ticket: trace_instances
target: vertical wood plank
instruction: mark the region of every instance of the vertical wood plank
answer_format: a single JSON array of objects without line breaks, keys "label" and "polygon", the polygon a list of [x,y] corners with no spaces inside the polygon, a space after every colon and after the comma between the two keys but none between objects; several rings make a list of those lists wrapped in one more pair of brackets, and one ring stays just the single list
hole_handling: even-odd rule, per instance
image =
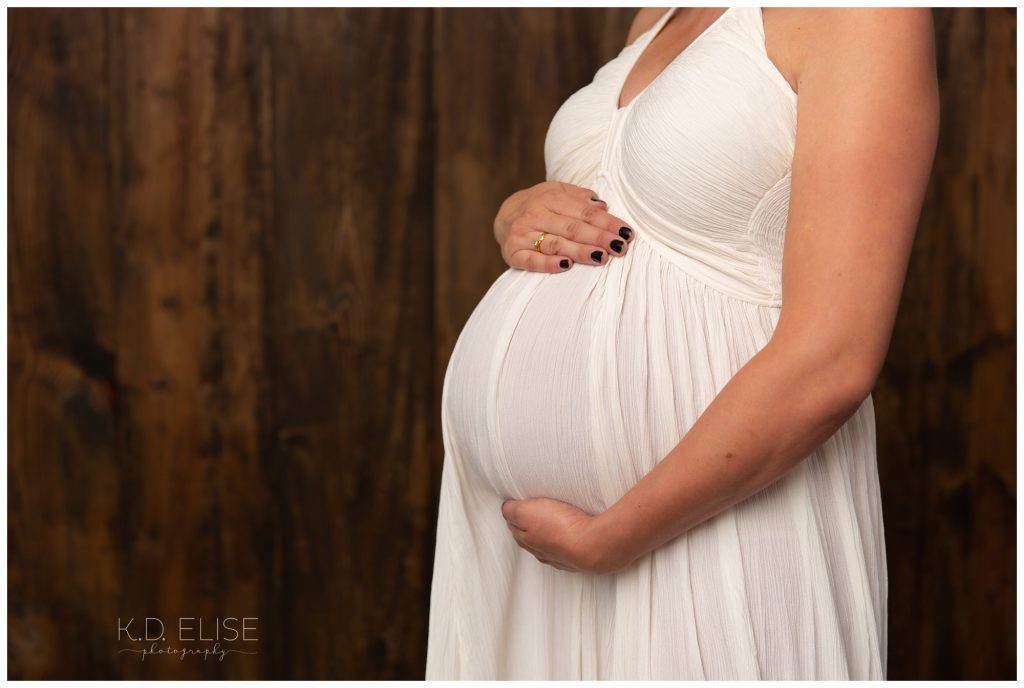
[{"label": "vertical wood plank", "polygon": [[120,475],[114,448],[115,417],[114,366],[116,289],[112,273],[111,210],[107,157],[109,94],[105,77],[107,38],[102,10],[21,9],[8,12],[9,162],[9,286],[8,623],[9,674],[23,678],[48,679],[115,670],[109,642],[97,630],[116,627],[116,594],[121,583],[120,550],[115,531]]},{"label": "vertical wood plank", "polygon": [[425,547],[432,528],[428,474],[437,426],[432,400],[433,324],[431,319],[433,234],[430,213],[434,159],[433,120],[430,103],[430,10],[375,9],[354,11],[273,11],[269,23],[274,85],[273,182],[274,224],[266,249],[265,345],[269,394],[266,422],[272,435],[265,460],[283,467],[275,488],[286,538],[283,577],[289,596],[285,619],[289,647],[280,669],[287,678],[392,678],[422,662],[430,551]]},{"label": "vertical wood plank", "polygon": [[[116,11],[111,22],[113,82],[118,133],[110,155],[118,184],[117,273],[119,291],[117,376],[123,405],[118,442],[124,486],[120,507],[128,576],[122,586],[118,604],[123,617],[195,618],[258,617],[265,649],[280,647],[269,623],[280,616],[284,598],[276,593],[273,573],[280,565],[282,536],[273,503],[273,468],[260,463],[264,364],[262,345],[263,242],[270,216],[268,74],[265,48],[255,47],[246,15],[237,11],[165,9]],[[253,678],[265,674],[266,654],[230,662],[167,661],[119,662],[125,678]]]},{"label": "vertical wood plank", "polygon": [[1014,566],[1016,487],[1014,472],[1015,348],[1015,62],[1016,12],[1011,9],[934,9],[941,98],[941,125],[939,145],[888,359],[876,391],[879,453],[890,573],[890,679],[1001,679],[1015,674]]}]

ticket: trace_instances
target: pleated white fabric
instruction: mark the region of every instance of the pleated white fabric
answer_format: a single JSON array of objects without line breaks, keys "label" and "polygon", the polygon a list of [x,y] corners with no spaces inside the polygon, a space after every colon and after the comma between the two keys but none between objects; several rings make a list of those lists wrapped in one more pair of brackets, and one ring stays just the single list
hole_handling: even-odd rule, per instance
[{"label": "pleated white fabric", "polygon": [[600,266],[576,265],[565,273],[549,274],[510,269],[500,276],[475,308],[457,342],[445,375],[441,418],[445,451],[430,606],[427,679],[883,679],[886,671],[887,580],[872,398],[820,448],[775,483],[613,574],[569,573],[540,563],[513,541],[499,510],[504,499],[543,496],[563,500],[595,514],[608,508],[666,456],[738,369],[769,341],[781,308],[781,265],[796,123],[797,96],[766,55],[761,9],[735,6],[726,11],[624,108],[616,108],[621,85],[641,51],[671,16],[671,11],[596,73],[594,80],[567,100],[551,122],[544,149],[548,177],[592,188],[637,232],[628,254]]}]

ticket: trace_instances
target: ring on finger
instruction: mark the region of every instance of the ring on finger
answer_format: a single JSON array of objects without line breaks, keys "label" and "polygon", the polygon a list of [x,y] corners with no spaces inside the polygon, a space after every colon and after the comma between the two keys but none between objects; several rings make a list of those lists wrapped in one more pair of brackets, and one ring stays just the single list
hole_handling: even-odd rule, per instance
[{"label": "ring on finger", "polygon": [[538,237],[532,242],[534,250],[541,252],[540,246],[544,239],[546,235],[546,231],[541,231]]}]

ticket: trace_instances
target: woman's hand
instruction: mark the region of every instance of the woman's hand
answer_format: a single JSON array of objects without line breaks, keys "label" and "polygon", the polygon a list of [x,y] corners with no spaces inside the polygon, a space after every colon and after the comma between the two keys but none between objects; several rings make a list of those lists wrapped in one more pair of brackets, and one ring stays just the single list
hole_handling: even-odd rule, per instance
[{"label": "woman's hand", "polygon": [[519,500],[510,499],[503,502],[501,510],[512,536],[521,547],[531,553],[541,562],[565,571],[587,571],[597,573],[610,573],[623,568],[634,560],[640,553],[633,554],[608,535],[604,515],[592,516],[570,504],[550,498],[534,498]]},{"label": "woman's hand", "polygon": [[[542,182],[532,187],[515,192],[502,203],[494,222],[494,235],[500,246],[503,259],[511,267],[540,272],[564,272],[575,262],[596,265],[607,263],[607,257],[624,255],[634,232],[623,221],[607,212],[605,202],[597,198],[593,190],[559,182]],[[532,244],[542,232],[547,232],[538,252]]]}]

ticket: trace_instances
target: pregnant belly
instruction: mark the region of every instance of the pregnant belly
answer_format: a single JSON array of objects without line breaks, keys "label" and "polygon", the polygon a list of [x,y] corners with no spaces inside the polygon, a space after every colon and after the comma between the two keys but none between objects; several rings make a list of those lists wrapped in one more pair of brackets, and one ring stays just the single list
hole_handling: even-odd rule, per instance
[{"label": "pregnant belly", "polygon": [[[638,240],[627,255],[606,266],[578,265],[568,272],[548,275],[511,269],[500,276],[477,306],[459,337],[447,373],[444,404],[449,447],[482,484],[503,498],[550,497],[571,503],[594,514],[604,510],[641,478],[674,447],[731,374],[753,351],[741,351],[731,342],[728,328],[706,326],[707,320],[728,325],[717,299],[694,289],[686,279]],[[730,357],[708,356],[711,348],[734,352]]]}]

